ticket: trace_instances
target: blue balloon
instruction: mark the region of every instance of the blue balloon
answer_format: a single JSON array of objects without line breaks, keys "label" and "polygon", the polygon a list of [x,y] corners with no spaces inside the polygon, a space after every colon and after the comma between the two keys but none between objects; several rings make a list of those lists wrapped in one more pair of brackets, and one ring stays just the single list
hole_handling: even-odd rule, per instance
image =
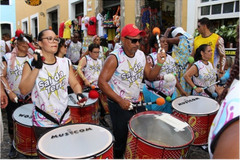
[{"label": "blue balloon", "polygon": [[212,97],[216,98],[218,95],[216,92],[213,92],[212,95]]},{"label": "blue balloon", "polygon": [[106,34],[104,34],[104,38],[107,38],[109,36]]}]

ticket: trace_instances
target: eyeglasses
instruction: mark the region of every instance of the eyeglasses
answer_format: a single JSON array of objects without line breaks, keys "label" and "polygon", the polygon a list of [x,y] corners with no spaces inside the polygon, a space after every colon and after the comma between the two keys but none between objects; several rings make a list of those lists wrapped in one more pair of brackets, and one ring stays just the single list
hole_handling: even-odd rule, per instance
[{"label": "eyeglasses", "polygon": [[124,38],[131,40],[131,43],[135,44],[135,43],[139,42],[139,44],[142,40],[142,38],[138,39],[133,39],[126,37]]},{"label": "eyeglasses", "polygon": [[58,44],[60,42],[60,38],[46,37],[41,39],[47,39],[49,43],[57,42]]}]

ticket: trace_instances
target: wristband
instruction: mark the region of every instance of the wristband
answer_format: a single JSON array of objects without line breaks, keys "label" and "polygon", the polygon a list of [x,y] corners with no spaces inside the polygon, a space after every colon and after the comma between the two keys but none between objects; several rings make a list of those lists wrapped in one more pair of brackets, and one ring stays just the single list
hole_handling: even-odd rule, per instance
[{"label": "wristband", "polygon": [[193,89],[194,90],[198,87],[196,86],[194,86]]},{"label": "wristband", "polygon": [[159,66],[163,66],[163,64],[159,63],[156,64]]}]

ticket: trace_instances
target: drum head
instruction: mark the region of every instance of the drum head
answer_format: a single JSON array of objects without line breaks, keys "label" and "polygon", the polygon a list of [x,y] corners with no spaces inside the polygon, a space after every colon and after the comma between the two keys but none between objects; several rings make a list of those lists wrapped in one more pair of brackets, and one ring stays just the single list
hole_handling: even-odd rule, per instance
[{"label": "drum head", "polygon": [[34,105],[32,104],[26,104],[22,106],[21,106],[15,110],[12,116],[13,120],[14,120],[20,123],[21,124],[28,126],[32,126],[32,113]]},{"label": "drum head", "polygon": [[190,96],[186,97],[185,96],[175,99],[172,103],[172,105],[174,109],[182,113],[188,114],[191,115],[205,115],[217,112],[219,108],[219,104],[214,100],[210,98],[202,96]]},{"label": "drum head", "polygon": [[[190,126],[185,122],[178,119],[174,116],[169,114],[157,111],[147,111],[136,114],[130,119],[129,126],[130,130],[132,131],[134,135],[138,137],[142,140],[150,145],[153,145],[157,147],[174,148],[176,148],[186,146],[192,142],[194,138],[194,133]],[[177,129],[182,128],[181,131]]]},{"label": "drum head", "polygon": [[[81,107],[76,103],[77,101],[77,97],[75,93],[71,93],[73,94],[69,94],[68,97],[68,106],[75,107]],[[94,99],[90,98],[88,98],[88,94],[90,94],[88,92],[84,92],[83,95],[87,97],[87,102],[85,103],[85,107],[89,106],[95,103],[98,99],[99,98]]]},{"label": "drum head", "polygon": [[50,158],[59,158],[63,159],[68,158],[66,159],[75,158],[93,158],[97,155],[102,153],[113,144],[113,137],[110,131],[102,127],[96,125],[88,124],[72,124],[70,125],[62,126],[52,130],[46,133],[40,138],[38,142],[37,147],[40,153]]}]

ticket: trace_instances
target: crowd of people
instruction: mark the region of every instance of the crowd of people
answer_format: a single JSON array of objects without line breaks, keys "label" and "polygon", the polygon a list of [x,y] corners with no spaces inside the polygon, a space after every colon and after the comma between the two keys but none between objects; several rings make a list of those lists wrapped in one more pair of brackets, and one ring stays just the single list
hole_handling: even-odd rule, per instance
[{"label": "crowd of people", "polygon": [[[172,115],[172,101],[178,97],[191,95],[208,97],[214,99],[221,106],[210,131],[208,147],[211,157],[218,158],[239,158],[239,146],[235,142],[239,137],[239,96],[238,91],[239,87],[239,41],[237,41],[237,49],[235,60],[225,56],[224,39],[209,30],[211,24],[209,18],[203,18],[198,21],[198,30],[200,35],[194,38],[181,27],[170,27],[161,35],[152,35],[148,29],[140,30],[133,24],[128,24],[123,27],[120,34],[115,37],[116,46],[113,51],[101,45],[100,37],[96,35],[92,37],[92,42],[85,53],[82,52],[82,44],[79,40],[79,34],[75,31],[70,39],[59,38],[51,29],[42,30],[38,35],[37,42],[32,44],[37,48],[33,53],[22,37],[15,38],[9,47],[7,35],[3,35],[6,42],[1,41],[1,63],[0,67],[1,81],[1,109],[6,108],[8,121],[8,131],[11,141],[13,141],[13,122],[12,115],[15,109],[27,102],[32,102],[35,106],[32,113],[33,128],[36,139],[46,132],[61,125],[66,125],[72,123],[68,102],[69,86],[79,99],[78,105],[82,106],[84,97],[83,90],[74,73],[73,65],[77,65],[77,73],[84,83],[84,87],[96,86],[100,91],[101,97],[106,95],[107,99],[99,98],[100,122],[106,127],[110,126],[105,120],[106,111],[103,105],[107,103],[112,124],[115,141],[113,149],[114,158],[123,160],[126,146],[128,131],[128,122],[134,114],[148,110],[165,112]],[[155,104],[137,107],[132,107],[132,105],[141,101],[154,102],[160,97],[165,98],[165,103],[160,106]],[[211,85],[224,76],[229,81],[223,86]],[[14,158],[18,155],[12,144],[9,154],[9,158]],[[29,35],[24,35],[30,43],[34,42]],[[234,151],[227,147],[234,144]],[[223,155],[223,150],[229,150],[228,154]],[[192,55],[194,62],[187,61]],[[171,55],[166,51],[172,50]],[[143,90],[139,89],[143,83]],[[143,91],[143,98],[139,95]]]}]

